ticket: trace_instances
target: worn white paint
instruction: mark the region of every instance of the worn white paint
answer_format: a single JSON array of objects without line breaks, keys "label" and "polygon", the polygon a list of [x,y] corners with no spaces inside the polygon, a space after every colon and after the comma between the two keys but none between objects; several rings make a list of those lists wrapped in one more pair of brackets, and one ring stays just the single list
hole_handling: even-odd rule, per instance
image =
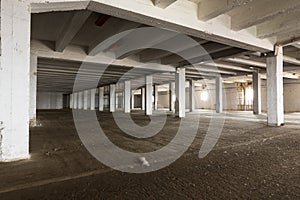
[{"label": "worn white paint", "polygon": [[124,86],[124,112],[126,113],[130,113],[130,107],[131,91],[131,82],[129,81],[125,81]]},{"label": "worn white paint", "polygon": [[36,113],[37,89],[37,56],[33,54],[31,54],[30,59],[30,109],[29,113],[30,117],[30,126],[34,127],[35,125],[36,127]]},{"label": "worn white paint", "polygon": [[116,108],[116,85],[114,84],[110,84],[110,112],[115,112]]},{"label": "worn white paint", "polygon": [[267,104],[268,124],[271,126],[279,126],[283,124],[284,122],[284,112],[283,91],[283,48],[278,46],[277,55],[272,56],[267,58]]},{"label": "worn white paint", "polygon": [[190,80],[189,83],[189,106],[190,112],[193,112],[195,109],[195,82],[194,80]]},{"label": "worn white paint", "polygon": [[175,108],[175,115],[180,118],[184,118],[185,116],[185,98],[186,100],[185,92],[186,94],[185,87],[185,68],[178,68],[176,69],[175,78],[175,91],[176,95]]},{"label": "worn white paint", "polygon": [[29,1],[11,0],[7,1],[1,0],[1,34],[1,56],[0,60],[1,65],[0,70],[0,111],[0,120],[3,124],[3,129],[1,130],[0,149],[0,161],[8,161],[29,158],[29,124],[30,80],[30,23],[31,19]]},{"label": "worn white paint", "polygon": [[104,87],[100,87],[99,90],[99,111],[103,111],[104,109]]},{"label": "worn white paint", "polygon": [[216,77],[216,112],[218,113],[222,113],[223,111],[223,81],[222,77]]},{"label": "worn white paint", "polygon": [[254,72],[253,75],[253,95],[254,93],[253,100],[253,113],[257,115],[261,114],[261,108],[262,110],[261,103],[261,76],[259,72]]},{"label": "worn white paint", "polygon": [[152,104],[153,88],[153,76],[151,75],[147,75],[145,78],[145,102],[146,100],[145,113],[147,115],[152,115]]},{"label": "worn white paint", "polygon": [[90,108],[91,110],[95,110],[95,100],[96,90],[98,89],[91,89],[90,92]]}]

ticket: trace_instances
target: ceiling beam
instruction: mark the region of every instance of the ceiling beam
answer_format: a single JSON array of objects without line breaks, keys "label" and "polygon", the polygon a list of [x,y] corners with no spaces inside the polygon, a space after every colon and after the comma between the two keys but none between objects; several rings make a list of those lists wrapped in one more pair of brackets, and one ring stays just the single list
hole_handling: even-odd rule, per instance
[{"label": "ceiling beam", "polygon": [[256,61],[250,60],[239,58],[227,58],[225,59],[224,60],[224,61],[236,63],[242,64],[255,67],[266,68],[266,66],[267,68],[266,63]]},{"label": "ceiling beam", "polygon": [[299,11],[300,9],[300,1],[298,0],[287,0],[283,1],[279,0],[274,3],[274,0],[258,0],[260,1],[256,1],[255,5],[248,7],[249,6],[243,7],[242,7],[236,12],[231,16],[232,21],[231,26],[233,30],[237,31],[262,23],[266,21],[290,12]]},{"label": "ceiling beam", "polygon": [[229,46],[217,43],[211,42],[207,43],[202,45],[203,51],[201,51],[202,49],[198,46],[179,52],[178,55],[175,55],[175,54],[162,58],[161,61],[164,64],[176,64],[180,62],[186,60],[184,59],[188,59],[190,60],[198,57],[202,57],[213,53],[231,48]]},{"label": "ceiling beam", "polygon": [[198,19],[202,21],[207,21],[216,17],[222,14],[224,14],[232,10],[248,4],[248,3],[252,1],[253,0],[238,0],[240,1],[232,0],[202,0],[198,5]]},{"label": "ceiling beam", "polygon": [[300,42],[300,28],[295,31],[287,33],[285,33],[277,35],[276,45],[281,46],[286,46],[296,43]]},{"label": "ceiling beam", "polygon": [[274,50],[274,45],[272,41],[264,39],[264,40],[258,38],[247,30],[237,31],[232,31],[230,28],[230,17],[226,16],[209,21],[209,23],[203,22],[196,17],[198,13],[198,4],[190,1],[179,1],[171,6],[167,9],[156,9],[151,2],[138,0],[123,1],[115,0],[92,0],[87,9],[97,12],[139,23],[160,28],[168,29],[195,37],[228,45],[253,51],[266,52]]},{"label": "ceiling beam", "polygon": [[178,0],[151,0],[154,6],[161,8],[165,8],[169,6]]},{"label": "ceiling beam", "polygon": [[260,38],[266,38],[275,36],[279,34],[291,32],[299,29],[300,25],[300,20],[299,15],[300,17],[300,12],[296,12],[280,17],[278,17],[270,21],[265,22],[261,24],[257,25],[257,36]]},{"label": "ceiling beam", "polygon": [[116,35],[125,31],[126,31],[137,28],[138,27],[142,25],[134,22],[112,17],[107,20],[105,24],[101,27],[103,31],[90,43],[88,49],[88,53],[90,56],[94,56],[100,52],[105,50],[113,45],[112,41],[108,41],[107,44],[103,44],[103,42],[113,36],[116,37]]},{"label": "ceiling beam", "polygon": [[90,2],[90,0],[72,0],[66,1],[68,0],[57,2],[59,1],[43,0],[30,0],[31,4],[31,13],[42,13],[47,12],[64,11],[68,11],[73,10],[71,11],[80,10],[86,10]]},{"label": "ceiling beam", "polygon": [[61,53],[72,40],[76,35],[82,27],[91,14],[93,12],[89,11],[76,11],[78,12],[74,12],[72,15],[65,24],[65,25],[58,38],[55,45],[55,50]]}]

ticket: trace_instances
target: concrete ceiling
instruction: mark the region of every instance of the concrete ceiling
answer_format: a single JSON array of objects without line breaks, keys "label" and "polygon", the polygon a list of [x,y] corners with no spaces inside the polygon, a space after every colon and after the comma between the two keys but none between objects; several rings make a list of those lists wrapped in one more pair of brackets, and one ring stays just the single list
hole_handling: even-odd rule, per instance
[{"label": "concrete ceiling", "polygon": [[[92,11],[97,9],[89,4],[88,10],[53,12],[43,12],[32,15],[32,49],[39,55],[38,72],[38,90],[43,91],[59,91],[67,93],[71,92],[76,72],[84,59],[80,58],[88,56],[100,68],[106,64],[99,56],[90,54],[97,45],[112,36],[121,32],[135,28],[152,26],[154,21],[146,21],[142,17],[134,18],[130,15],[122,15],[124,19],[118,18],[120,13],[111,13],[110,17],[104,14]],[[149,48],[118,55],[119,48],[123,41],[119,41],[105,50],[117,55],[118,60],[109,67],[99,85],[103,85],[115,82],[121,78],[123,74],[132,69],[137,70],[126,77],[130,79],[139,78],[147,74],[161,74],[161,78],[157,78],[157,83],[163,83],[172,80],[175,67],[180,66],[187,66],[187,79],[193,79],[212,78],[219,75],[229,77],[253,74],[253,70],[259,69],[264,73],[266,66],[266,57],[258,51],[254,51],[249,42],[249,46],[244,46],[230,40],[225,40],[204,35],[201,37],[193,31],[186,31],[166,23],[159,23],[155,22],[157,27],[164,27],[176,31],[189,32],[191,37],[209,53],[215,64],[205,55],[199,55],[194,46],[189,44],[176,43],[176,38],[166,38],[156,41],[161,44],[165,44],[189,57],[191,64],[179,56],[167,51],[158,50]],[[230,19],[229,33],[238,32],[237,37],[241,36],[246,33],[260,39],[266,39],[275,44],[285,45],[284,52],[285,68],[294,73],[300,65],[300,45],[295,42],[300,34],[299,30],[300,8],[300,1],[290,0],[286,2],[279,0],[267,0],[263,1],[257,0],[228,1],[220,0],[191,0],[189,4],[185,0],[179,1],[171,0],[159,2],[153,1],[153,5],[163,10],[170,11],[178,6],[184,11],[185,7],[190,8],[194,6],[198,9],[198,19],[204,24],[212,25],[218,20],[222,21]],[[140,68],[139,66],[151,61],[153,67]],[[102,18],[106,19],[102,25],[96,25],[96,21]],[[84,76],[88,79],[93,78],[93,71]],[[190,64],[197,66],[200,71],[191,68]],[[47,10],[40,7],[33,7],[35,12],[39,9]],[[128,34],[125,39],[135,41]],[[266,40],[261,40],[262,45]]]}]

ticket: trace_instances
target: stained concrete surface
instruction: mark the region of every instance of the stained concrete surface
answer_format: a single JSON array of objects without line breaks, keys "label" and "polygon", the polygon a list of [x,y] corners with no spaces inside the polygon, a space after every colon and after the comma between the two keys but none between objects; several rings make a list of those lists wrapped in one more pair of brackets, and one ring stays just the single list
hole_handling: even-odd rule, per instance
[{"label": "stained concrete surface", "polygon": [[[133,174],[118,172],[107,167],[92,157],[83,146],[76,132],[71,111],[67,110],[57,111],[38,111],[38,118],[41,127],[32,128],[30,142],[31,150],[31,160],[0,164],[0,199],[138,199],[254,199],[300,199],[300,120],[299,114],[286,115],[287,123],[284,127],[267,127],[265,115],[257,117],[248,112],[230,112],[226,114],[226,120],[221,137],[212,152],[203,159],[198,159],[198,153],[205,135],[212,115],[211,111],[200,111],[201,117],[197,136],[188,151],[178,160],[166,168],[154,172],[143,174]],[[108,137],[117,145],[128,150],[138,152],[147,152],[159,149],[168,143],[174,136],[179,126],[180,120],[169,115],[163,131],[150,139],[138,140],[127,136],[116,126],[110,113],[106,112],[97,113],[101,125]],[[131,115],[136,124],[145,125],[149,123],[149,118],[137,111]],[[224,117],[223,114],[216,117]]]}]

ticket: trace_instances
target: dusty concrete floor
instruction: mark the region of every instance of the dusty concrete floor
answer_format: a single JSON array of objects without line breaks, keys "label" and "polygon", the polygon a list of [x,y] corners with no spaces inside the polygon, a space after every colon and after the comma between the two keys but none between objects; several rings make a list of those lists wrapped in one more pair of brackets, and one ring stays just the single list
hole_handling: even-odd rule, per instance
[{"label": "dusty concrete floor", "polygon": [[[197,136],[190,148],[178,161],[161,170],[144,174],[132,174],[119,172],[106,167],[91,156],[83,146],[77,134],[70,111],[38,111],[38,119],[42,126],[31,129],[31,159],[12,163],[0,163],[0,199],[130,199],[281,199],[300,199],[300,119],[299,114],[292,114],[287,116],[287,125],[279,128],[266,127],[265,116],[255,117],[250,112],[231,112],[227,114],[226,121],[221,137],[212,152],[206,158],[198,159],[198,153],[212,115],[208,112],[201,112],[201,118]],[[125,149],[140,152],[155,150],[167,144],[174,136],[174,130],[178,128],[180,120],[170,116],[162,132],[151,138],[143,140],[136,140],[123,134],[113,122],[111,114],[104,112],[98,114],[99,120],[105,132],[113,142]],[[137,112],[131,115],[137,124],[144,125],[148,123],[148,118]]]}]

